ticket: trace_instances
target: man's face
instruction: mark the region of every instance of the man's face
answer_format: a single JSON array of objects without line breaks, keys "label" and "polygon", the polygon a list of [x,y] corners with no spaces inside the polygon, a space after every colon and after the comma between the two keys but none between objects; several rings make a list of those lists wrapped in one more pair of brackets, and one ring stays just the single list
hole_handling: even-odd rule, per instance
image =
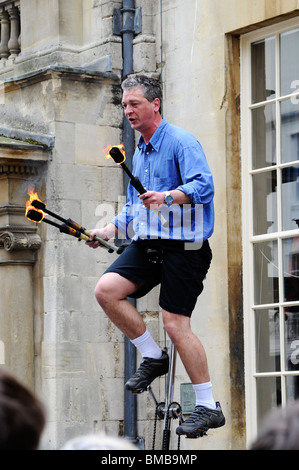
[{"label": "man's face", "polygon": [[122,103],[124,108],[126,118],[128,119],[131,125],[132,129],[139,131],[141,134],[151,128],[154,122],[157,111],[159,111],[160,102],[158,98],[150,102],[144,97],[141,87],[138,86],[123,93]]}]

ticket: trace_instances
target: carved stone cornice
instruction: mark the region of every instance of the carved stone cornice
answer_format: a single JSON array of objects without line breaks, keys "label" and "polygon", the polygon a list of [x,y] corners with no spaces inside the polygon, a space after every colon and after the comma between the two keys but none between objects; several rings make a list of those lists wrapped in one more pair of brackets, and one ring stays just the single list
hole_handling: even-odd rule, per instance
[{"label": "carved stone cornice", "polygon": [[29,250],[36,251],[40,248],[41,244],[41,240],[40,236],[36,233],[18,232],[12,232],[8,230],[0,232],[0,248],[4,248],[8,252],[19,250]]},{"label": "carved stone cornice", "polygon": [[30,165],[26,162],[19,161],[7,162],[3,163],[0,158],[0,177],[1,175],[28,176],[33,176],[37,175],[38,172],[37,167]]}]

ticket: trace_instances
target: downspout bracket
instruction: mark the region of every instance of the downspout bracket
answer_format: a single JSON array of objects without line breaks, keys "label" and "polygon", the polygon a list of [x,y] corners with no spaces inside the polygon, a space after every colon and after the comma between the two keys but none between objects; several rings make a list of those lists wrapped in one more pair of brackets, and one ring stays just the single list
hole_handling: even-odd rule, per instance
[{"label": "downspout bracket", "polygon": [[[120,36],[124,33],[129,32],[134,33],[136,36],[142,32],[142,20],[141,7],[136,8],[129,8],[113,9],[113,34]],[[123,21],[123,13],[132,13],[134,16],[134,20],[132,23],[132,28],[124,28]]]}]

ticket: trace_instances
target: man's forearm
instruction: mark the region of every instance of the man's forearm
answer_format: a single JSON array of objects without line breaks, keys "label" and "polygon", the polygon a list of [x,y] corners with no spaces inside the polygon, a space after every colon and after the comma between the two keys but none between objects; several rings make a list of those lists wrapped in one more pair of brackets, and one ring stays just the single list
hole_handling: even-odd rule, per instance
[{"label": "man's forearm", "polygon": [[103,232],[103,236],[104,240],[108,240],[112,238],[117,235],[118,231],[117,227],[112,223],[110,223],[112,222],[108,223],[106,227],[102,230]]},{"label": "man's forearm", "polygon": [[178,205],[185,204],[189,204],[192,202],[189,196],[186,195],[183,191],[179,190],[175,189],[177,190],[173,190],[169,191],[171,195],[173,198],[173,204],[180,204]]},{"label": "man's forearm", "polygon": [[[149,209],[161,206],[165,204],[165,192],[149,191],[139,196],[145,206]],[[186,195],[183,191],[179,190],[171,190],[169,191],[173,198],[173,204],[189,204],[192,202],[189,196]]]}]

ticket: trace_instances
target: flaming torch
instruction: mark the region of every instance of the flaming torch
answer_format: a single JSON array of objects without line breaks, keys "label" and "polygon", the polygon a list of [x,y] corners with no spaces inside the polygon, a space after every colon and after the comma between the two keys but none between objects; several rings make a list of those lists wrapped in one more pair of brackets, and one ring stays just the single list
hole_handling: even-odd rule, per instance
[{"label": "flaming torch", "polygon": [[[126,158],[125,153],[125,149],[123,143],[117,146],[113,146],[109,145],[103,150],[107,159],[111,157],[115,163],[120,165],[130,178],[130,182],[134,188],[138,191],[139,194],[143,194],[147,192],[147,191],[143,186],[138,177],[134,176],[125,163]],[[162,215],[160,211],[153,209],[153,210],[164,226],[167,222]]]},{"label": "flaming torch", "polygon": [[117,146],[113,146],[109,145],[102,151],[105,153],[106,159],[110,158],[111,157],[114,161],[117,164],[121,165],[121,166],[130,178],[130,181],[133,187],[137,190],[139,194],[143,194],[147,191],[146,190],[141,183],[138,177],[134,176],[129,169],[125,163],[124,163],[126,159],[125,153],[125,149],[123,144],[121,144]]},{"label": "flaming torch", "polygon": [[[53,212],[47,209],[45,204],[39,199],[38,194],[34,192],[33,188],[29,188],[28,191],[29,199],[26,203],[26,207],[25,216],[30,220],[38,223],[42,221],[46,223],[56,227],[62,232],[68,234],[77,238],[81,240],[90,241],[91,232],[82,226],[70,219],[65,219]],[[115,251],[118,253],[120,253],[122,249],[115,246],[96,236],[93,238],[96,240],[111,253]],[[59,224],[53,221],[46,218],[47,214],[63,222],[63,224]]]}]

